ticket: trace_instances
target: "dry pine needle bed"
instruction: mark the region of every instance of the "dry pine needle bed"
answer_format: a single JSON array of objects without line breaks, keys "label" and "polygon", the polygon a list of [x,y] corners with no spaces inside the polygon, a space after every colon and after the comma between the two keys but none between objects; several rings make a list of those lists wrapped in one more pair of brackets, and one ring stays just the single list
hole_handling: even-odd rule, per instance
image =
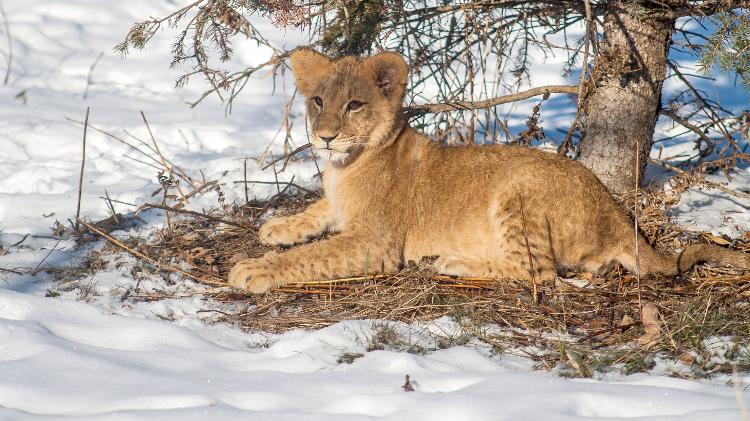
[{"label": "dry pine needle bed", "polygon": [[[585,375],[584,360],[593,365],[605,355],[614,363],[643,358],[644,352],[662,351],[688,365],[701,365],[695,372],[704,374],[734,368],[750,369],[750,355],[733,355],[732,366],[712,363],[704,342],[710,337],[729,336],[739,345],[750,341],[750,275],[724,268],[701,266],[677,280],[651,278],[638,281],[635,276],[616,269],[604,276],[570,273],[552,283],[534,285],[509,279],[454,278],[437,275],[428,261],[412,262],[401,273],[386,275],[368,275],[336,280],[290,284],[258,297],[221,288],[233,263],[242,258],[261,256],[272,249],[259,243],[256,234],[261,215],[273,207],[278,214],[297,213],[319,196],[314,192],[298,190],[295,195],[275,197],[272,202],[251,202],[240,208],[213,214],[211,218],[172,214],[170,222],[151,242],[128,241],[119,246],[167,271],[182,267],[181,273],[213,287],[206,294],[221,301],[246,301],[239,314],[226,314],[223,319],[240,324],[246,329],[279,332],[295,328],[320,328],[346,319],[381,319],[407,322],[431,320],[444,316],[451,317],[473,336],[503,351],[513,347],[534,347],[533,357],[549,368],[561,362],[576,368],[574,375]],[[686,232],[670,223],[666,210],[678,201],[680,188],[670,192],[656,191],[644,193],[638,211],[641,232],[660,250],[672,253],[689,242],[700,241],[729,245],[739,250],[750,251],[750,232],[742,238],[730,239],[704,233]],[[504,327],[509,334],[493,334],[483,327],[490,325]],[[233,222],[230,226],[218,220]]]}]

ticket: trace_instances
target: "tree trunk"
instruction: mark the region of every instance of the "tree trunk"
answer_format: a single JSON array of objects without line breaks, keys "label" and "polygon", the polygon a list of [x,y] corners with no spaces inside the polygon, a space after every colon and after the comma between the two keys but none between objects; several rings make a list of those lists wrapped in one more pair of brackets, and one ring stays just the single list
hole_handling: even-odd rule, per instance
[{"label": "tree trunk", "polygon": [[[590,84],[583,99],[583,132],[579,150],[579,161],[593,171],[615,196],[624,199],[626,195],[634,190],[636,175],[640,181],[652,144],[652,139],[661,104],[661,91],[665,74],[669,44],[675,23],[674,19],[649,16],[647,9],[645,15],[627,8],[621,1],[612,1],[605,15],[603,26],[604,39],[600,46]],[[640,168],[636,167],[638,153]]]}]

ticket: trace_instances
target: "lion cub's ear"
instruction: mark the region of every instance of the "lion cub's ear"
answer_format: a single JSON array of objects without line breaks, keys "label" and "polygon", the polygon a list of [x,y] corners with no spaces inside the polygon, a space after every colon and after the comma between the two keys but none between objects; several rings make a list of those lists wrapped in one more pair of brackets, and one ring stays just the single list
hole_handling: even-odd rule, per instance
[{"label": "lion cub's ear", "polygon": [[309,48],[299,48],[290,54],[292,71],[297,82],[298,89],[303,96],[310,96],[322,78],[328,71],[332,62],[330,58]]},{"label": "lion cub's ear", "polygon": [[366,59],[365,64],[369,69],[376,84],[382,93],[391,100],[395,99],[399,100],[403,99],[408,72],[408,66],[400,54],[393,52],[383,52]]}]

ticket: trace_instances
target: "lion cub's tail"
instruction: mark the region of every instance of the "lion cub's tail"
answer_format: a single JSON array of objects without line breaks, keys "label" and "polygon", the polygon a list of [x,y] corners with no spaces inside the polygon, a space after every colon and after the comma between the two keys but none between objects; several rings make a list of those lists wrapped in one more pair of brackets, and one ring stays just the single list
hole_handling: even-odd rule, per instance
[{"label": "lion cub's tail", "polygon": [[737,251],[730,250],[719,246],[707,244],[694,244],[686,247],[677,257],[676,262],[676,266],[679,273],[685,272],[697,263],[709,263],[741,269],[750,270],[750,255]]},{"label": "lion cub's tail", "polygon": [[670,276],[675,276],[687,271],[695,265],[701,263],[707,263],[747,270],[750,270],[750,255],[742,252],[730,250],[719,246],[707,244],[694,244],[686,246],[684,250],[675,257],[662,255],[652,248],[643,240],[641,251],[641,269],[642,273],[658,273]]}]

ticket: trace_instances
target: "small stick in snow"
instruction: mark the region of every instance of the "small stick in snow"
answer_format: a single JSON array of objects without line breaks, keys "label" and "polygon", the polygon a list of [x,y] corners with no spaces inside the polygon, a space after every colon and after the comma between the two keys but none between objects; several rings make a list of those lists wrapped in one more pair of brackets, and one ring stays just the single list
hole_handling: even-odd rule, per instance
[{"label": "small stick in snow", "polygon": [[410,381],[410,376],[407,374],[405,377],[405,382],[403,386],[402,384],[402,389],[407,392],[411,392],[415,391],[411,379]]},{"label": "small stick in snow", "polygon": [[[154,163],[157,165],[156,169],[160,169],[159,164],[163,167],[166,172],[172,172],[191,186],[195,187],[199,183],[195,179],[189,176],[184,170],[177,166],[168,159],[162,155],[158,157],[162,159],[162,161],[154,157],[146,151],[116,135],[108,131],[90,124],[90,129],[97,131],[114,140],[128,147]],[[129,136],[133,137],[146,147],[150,151],[158,154],[154,149],[154,147],[149,145],[148,144],[126,132]],[[68,117],[64,117],[69,121],[81,125],[85,123]],[[134,158],[124,155],[125,158],[131,159],[149,165],[151,165],[143,161],[140,161]],[[164,167],[164,163],[168,164],[168,166]]]},{"label": "small stick in snow", "polygon": [[23,238],[17,242],[11,245],[11,247],[15,247],[20,245],[31,235],[28,233],[26,234],[25,234]]},{"label": "small stick in snow", "polygon": [[90,111],[90,107],[87,107],[84,123],[84,128],[82,142],[82,155],[80,171],[79,180],[77,202],[75,230],[77,232],[79,232],[79,225],[80,211],[82,195],[82,185],[84,173],[84,169],[86,156],[86,143],[88,124]]},{"label": "small stick in snow", "polygon": [[6,61],[6,71],[3,83],[4,87],[8,85],[12,69],[13,54],[12,47],[12,38],[8,21],[4,6],[2,0],[0,0],[0,13],[2,16],[5,28],[6,36],[7,37],[8,49]]},{"label": "small stick in snow", "polygon": [[112,202],[111,198],[110,198],[107,190],[105,188],[105,197],[106,197],[105,201],[110,212],[113,218],[116,225],[119,225],[121,221],[120,220]]},{"label": "small stick in snow", "polygon": [[[163,166],[167,171],[170,178],[172,174],[175,170],[172,165],[170,165],[168,160],[163,155],[152,131],[149,123],[143,111],[139,111],[141,115],[150,137],[154,148],[153,148],[156,152]],[[179,184],[174,185],[182,197],[185,196]],[[191,178],[187,181],[190,182],[193,187],[197,187]],[[165,195],[167,194],[167,190],[165,187]]]},{"label": "small stick in snow", "polygon": [[244,184],[245,204],[246,205],[248,205],[249,201],[248,187],[247,168],[247,158],[246,156],[243,160]]},{"label": "small stick in snow", "polygon": [[732,364],[732,374],[731,383],[734,390],[736,402],[738,407],[740,411],[742,421],[750,421],[750,416],[748,412],[747,406],[745,404],[740,387],[742,383],[738,370],[737,363]]},{"label": "small stick in snow", "polygon": [[98,63],[103,56],[105,52],[100,52],[100,53],[95,60],[91,66],[88,73],[86,86],[83,95],[83,99],[87,99],[88,94],[90,86],[94,83],[93,82],[92,75],[95,68]]},{"label": "small stick in snow", "polygon": [[61,241],[61,239],[58,239],[54,246],[52,247],[46,255],[29,273],[32,275],[36,275],[40,269],[41,265],[48,259],[50,255],[54,252]]}]

